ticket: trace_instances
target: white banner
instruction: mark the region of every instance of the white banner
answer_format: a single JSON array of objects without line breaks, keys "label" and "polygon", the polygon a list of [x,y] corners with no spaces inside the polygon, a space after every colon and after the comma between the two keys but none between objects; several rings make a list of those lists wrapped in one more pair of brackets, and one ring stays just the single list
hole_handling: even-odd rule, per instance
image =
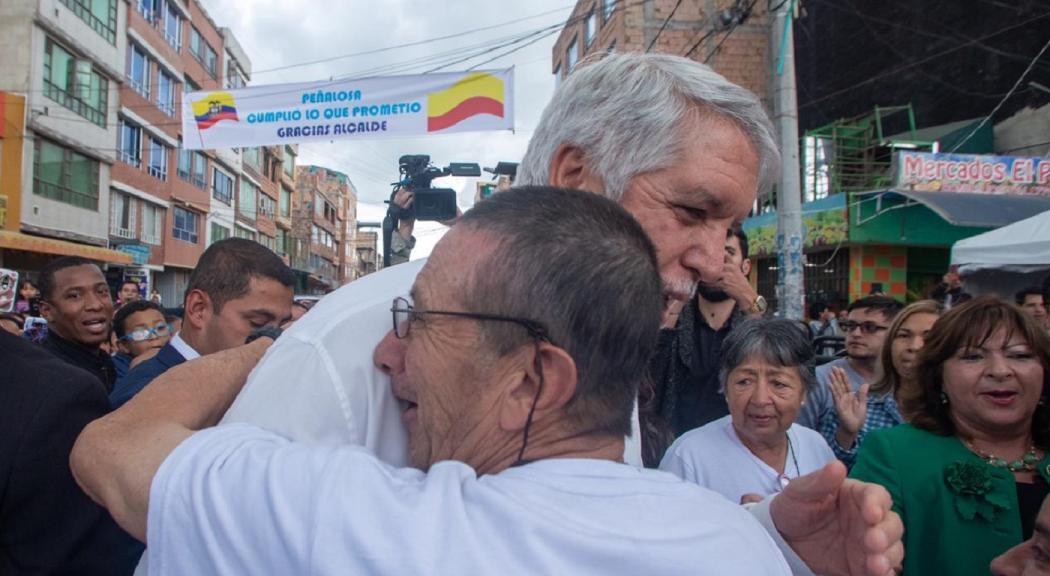
[{"label": "white banner", "polygon": [[271,85],[229,90],[215,90],[184,93],[182,103],[183,148],[206,149],[255,146],[355,138],[404,137],[474,131],[513,130],[513,69],[500,71],[476,71]]}]

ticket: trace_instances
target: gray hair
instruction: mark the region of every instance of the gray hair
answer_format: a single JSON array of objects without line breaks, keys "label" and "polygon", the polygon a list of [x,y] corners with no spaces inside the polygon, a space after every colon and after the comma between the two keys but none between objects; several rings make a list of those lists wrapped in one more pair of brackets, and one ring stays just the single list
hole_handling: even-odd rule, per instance
[{"label": "gray hair", "polygon": [[551,162],[559,145],[570,144],[580,148],[591,164],[591,170],[602,178],[607,198],[619,201],[632,177],[671,166],[678,160],[684,146],[682,129],[698,111],[729,119],[746,134],[760,159],[759,193],[768,190],[775,178],[780,156],[772,125],[761,103],[753,93],[729,81],[707,66],[685,58],[665,54],[615,53],[575,70],[556,91],[543,114],[519,168],[518,184],[543,185],[550,183]]},{"label": "gray hair", "polygon": [[[471,227],[491,236],[494,248],[467,281],[462,300],[468,310],[527,319],[543,324],[552,343],[566,351],[575,362],[578,380],[575,394],[566,407],[566,415],[580,434],[630,435],[633,404],[658,338],[663,301],[654,248],[641,226],[620,205],[592,193],[538,186],[514,188],[485,199],[464,215],[457,228]],[[481,323],[482,346],[502,356],[529,342],[528,333],[512,323]]]},{"label": "gray hair", "polygon": [[788,368],[797,367],[804,390],[809,394],[817,385],[814,369],[815,357],[806,328],[794,320],[762,317],[746,319],[743,323],[734,327],[723,343],[721,349],[721,362],[719,379],[723,388],[731,371],[750,359],[757,357],[773,365]]}]

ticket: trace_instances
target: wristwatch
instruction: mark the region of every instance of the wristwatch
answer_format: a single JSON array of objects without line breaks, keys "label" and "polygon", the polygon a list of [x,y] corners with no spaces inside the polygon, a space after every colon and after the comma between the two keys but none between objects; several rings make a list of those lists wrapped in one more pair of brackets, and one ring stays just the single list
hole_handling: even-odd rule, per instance
[{"label": "wristwatch", "polygon": [[269,325],[253,330],[245,340],[245,344],[248,344],[261,337],[268,337],[275,341],[283,332],[279,326]]},{"label": "wristwatch", "polygon": [[749,314],[763,314],[767,311],[768,305],[766,299],[761,295],[757,295],[750,308],[746,312]]}]

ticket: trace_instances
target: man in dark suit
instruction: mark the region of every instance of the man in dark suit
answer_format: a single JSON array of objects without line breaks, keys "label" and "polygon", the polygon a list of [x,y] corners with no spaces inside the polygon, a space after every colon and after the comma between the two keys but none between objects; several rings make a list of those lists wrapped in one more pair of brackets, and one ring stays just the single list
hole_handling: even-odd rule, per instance
[{"label": "man in dark suit", "polygon": [[127,575],[132,571],[144,547],[118,527],[105,510],[94,503],[78,487],[69,468],[69,455],[75,440],[85,425],[109,411],[105,393],[92,374],[64,362],[35,345],[0,330],[0,366],[4,367],[4,385],[0,387],[0,574]]},{"label": "man in dark suit", "polygon": [[110,397],[110,403],[114,409],[128,401],[159,375],[184,361],[242,345],[253,330],[269,326],[277,327],[290,318],[293,293],[294,275],[275,253],[254,241],[232,238],[214,243],[204,252],[190,278],[186,293],[182,328],[155,356],[132,369],[118,381]]}]

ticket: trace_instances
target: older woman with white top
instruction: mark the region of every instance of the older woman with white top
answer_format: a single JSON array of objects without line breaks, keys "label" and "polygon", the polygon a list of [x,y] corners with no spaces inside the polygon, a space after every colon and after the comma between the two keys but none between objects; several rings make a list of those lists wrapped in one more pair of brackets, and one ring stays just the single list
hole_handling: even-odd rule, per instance
[{"label": "older woman with white top", "polygon": [[784,319],[754,318],[736,327],[722,345],[720,377],[731,414],[682,435],[665,454],[659,467],[721,494],[732,501],[743,503],[757,500],[782,490],[790,480],[819,469],[836,458],[820,433],[793,423],[807,393],[816,383],[812,364],[814,356],[808,337],[796,322]]}]

